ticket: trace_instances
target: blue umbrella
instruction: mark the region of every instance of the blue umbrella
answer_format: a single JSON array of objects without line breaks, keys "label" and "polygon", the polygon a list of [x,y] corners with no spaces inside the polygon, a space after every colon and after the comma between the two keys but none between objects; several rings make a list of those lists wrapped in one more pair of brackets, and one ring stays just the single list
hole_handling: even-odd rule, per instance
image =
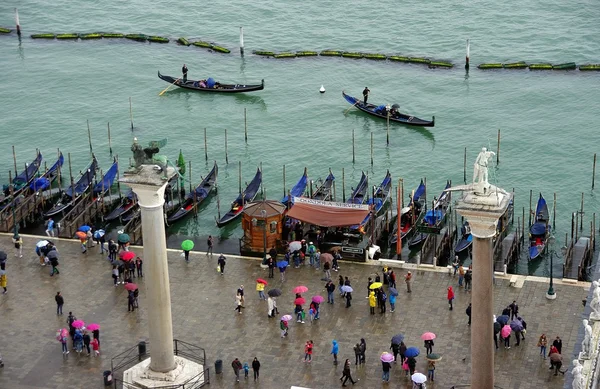
[{"label": "blue umbrella", "polygon": [[285,268],[290,264],[286,261],[278,261],[277,263],[277,267],[280,268]]},{"label": "blue umbrella", "polygon": [[399,345],[404,339],[404,335],[402,334],[397,334],[392,337],[391,342],[392,344],[396,344]]},{"label": "blue umbrella", "polygon": [[91,227],[86,225],[82,225],[84,226],[79,227],[79,231],[86,232],[86,233],[91,230]]},{"label": "blue umbrella", "polygon": [[389,294],[393,296],[398,296],[398,292],[396,288],[390,287],[389,290]]},{"label": "blue umbrella", "polygon": [[345,285],[341,287],[341,290],[346,293],[351,293],[353,291],[352,287],[348,285]]},{"label": "blue umbrella", "polygon": [[415,347],[410,347],[406,350],[405,355],[405,356],[409,358],[413,358],[419,355],[420,353],[419,349]]},{"label": "blue umbrella", "polygon": [[496,321],[502,325],[504,326],[505,325],[509,322],[510,319],[509,318],[507,315],[501,315],[497,317]]},{"label": "blue umbrella", "polygon": [[510,322],[510,328],[514,331],[521,331],[523,330],[523,326],[521,322],[518,320],[512,320],[514,321]]},{"label": "blue umbrella", "polygon": [[95,231],[93,236],[94,236],[95,239],[99,239],[105,235],[105,231],[101,229]]}]

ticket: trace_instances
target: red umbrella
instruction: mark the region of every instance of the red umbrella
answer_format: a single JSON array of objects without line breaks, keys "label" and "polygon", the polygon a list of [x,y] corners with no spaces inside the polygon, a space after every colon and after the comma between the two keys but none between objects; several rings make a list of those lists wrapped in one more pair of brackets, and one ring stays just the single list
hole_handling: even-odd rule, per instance
[{"label": "red umbrella", "polygon": [[137,255],[133,252],[129,251],[122,251],[119,255],[120,259],[124,261],[129,261],[133,259]]},{"label": "red umbrella", "polygon": [[320,256],[320,261],[324,263],[327,262],[332,263],[333,259],[333,256],[329,253],[322,253]]},{"label": "red umbrella", "polygon": [[301,305],[305,304],[306,300],[302,297],[301,297],[294,299],[294,304],[297,305]]},{"label": "red umbrella", "polygon": [[255,281],[258,283],[265,284],[263,285],[268,285],[268,282],[266,280],[259,278]]},{"label": "red umbrella", "polygon": [[125,289],[130,290],[128,291],[133,291],[137,289],[138,289],[138,285],[134,283],[126,283],[125,285]]},{"label": "red umbrella", "polygon": [[297,293],[295,294],[301,293],[299,294],[304,293],[308,291],[308,288],[305,286],[298,286],[293,289],[293,293]]}]

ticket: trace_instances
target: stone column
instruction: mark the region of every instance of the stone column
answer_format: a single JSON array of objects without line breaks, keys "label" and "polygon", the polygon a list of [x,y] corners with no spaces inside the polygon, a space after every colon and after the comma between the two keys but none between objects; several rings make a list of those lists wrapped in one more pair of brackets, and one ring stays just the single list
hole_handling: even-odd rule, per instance
[{"label": "stone column", "polygon": [[169,276],[167,259],[164,214],[163,206],[164,202],[164,194],[169,178],[173,176],[174,172],[172,168],[168,168],[167,174],[157,173],[152,165],[142,165],[137,174],[126,175],[121,181],[131,187],[137,196],[141,211],[143,238],[144,269],[148,318],[149,338],[151,342],[150,353],[150,369],[155,372],[164,373],[174,370],[176,366],[173,347],[173,335]]},{"label": "stone column", "polygon": [[510,194],[499,189],[496,193],[490,193],[482,195],[472,192],[465,193],[464,197],[457,204],[457,212],[466,218],[469,223],[473,237],[473,270],[472,285],[471,366],[471,389],[488,389],[494,387],[494,359],[493,322],[494,291],[493,280],[493,238],[496,233],[496,228],[498,220],[506,210],[511,198]]}]

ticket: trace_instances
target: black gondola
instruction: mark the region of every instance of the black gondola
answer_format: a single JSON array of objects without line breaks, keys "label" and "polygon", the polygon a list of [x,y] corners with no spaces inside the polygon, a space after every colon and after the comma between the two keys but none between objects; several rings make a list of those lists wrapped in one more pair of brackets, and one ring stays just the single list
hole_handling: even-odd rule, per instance
[{"label": "black gondola", "polygon": [[454,250],[456,254],[458,254],[468,249],[472,244],[472,236],[470,227],[468,222],[465,221],[464,225],[461,229],[461,238],[457,244]]},{"label": "black gondola", "polygon": [[330,201],[333,199],[333,195],[332,191],[335,178],[330,168],[329,174],[319,187],[314,191],[312,195],[312,199],[320,200],[325,201]]},{"label": "black gondola", "polygon": [[[444,223],[446,211],[450,200],[450,192],[445,191],[451,186],[448,180],[446,186],[446,187],[437,200],[433,202],[432,208],[421,214],[424,216],[417,221],[417,230],[420,226],[439,227]],[[419,231],[413,235],[408,244],[408,247],[412,249],[425,241],[428,235],[427,233],[421,232]]]},{"label": "black gondola", "polygon": [[[416,219],[418,219],[424,204],[424,199],[420,198],[425,194],[425,185],[422,179],[419,185],[416,189],[409,205],[401,210],[401,214],[395,217],[400,217],[400,237],[403,239],[410,234],[413,229]],[[388,239],[389,246],[397,244],[398,232],[397,218],[393,224],[393,230]]]},{"label": "black gondola", "polygon": [[407,125],[425,127],[434,127],[435,123],[435,116],[433,116],[431,121],[426,120],[400,112],[395,109],[396,104],[388,109],[385,105],[376,105],[369,103],[365,104],[363,101],[349,95],[344,92],[342,92],[344,98],[351,104],[360,110],[371,115],[387,120],[389,114],[389,120],[392,122],[402,123]]},{"label": "black gondola", "polygon": [[[390,200],[390,193],[392,186],[391,175],[388,169],[386,175],[381,183],[378,187],[374,189],[373,197],[367,200],[367,205],[374,205],[374,214],[378,215]],[[352,228],[354,229],[365,226],[371,218],[371,211],[361,223],[360,226],[353,226]]]},{"label": "black gondola", "polygon": [[13,199],[21,198],[27,194],[23,193],[28,190],[28,186],[34,179],[41,165],[42,158],[42,154],[38,152],[36,158],[30,163],[25,165],[25,170],[12,179],[12,191],[11,189],[11,185],[4,185],[3,191],[0,195],[0,211],[12,204]]},{"label": "black gondola", "polygon": [[264,89],[264,78],[261,82],[261,84],[248,85],[242,84],[224,84],[215,82],[213,86],[209,88],[211,78],[207,80],[187,80],[184,84],[183,80],[174,77],[162,75],[159,70],[158,77],[167,82],[175,85],[181,88],[204,92],[217,93],[234,93],[258,91]]},{"label": "black gondola", "polygon": [[208,197],[215,186],[218,174],[218,167],[215,161],[213,168],[209,173],[193,191],[187,195],[185,200],[179,209],[173,214],[167,218],[167,222],[170,223],[177,221],[187,215],[193,208],[194,204],[198,205]]},{"label": "black gondola", "polygon": [[227,224],[234,220],[241,215],[246,204],[253,201],[257,195],[261,185],[262,181],[262,173],[259,167],[252,181],[248,184],[246,188],[236,199],[231,205],[231,208],[221,219],[217,221],[217,226],[222,227]]},{"label": "black gondola", "polygon": [[362,175],[358,185],[353,191],[349,198],[348,197],[347,203],[356,204],[363,204],[365,200],[365,196],[368,189],[368,176],[362,171]]},{"label": "black gondola", "polygon": [[118,207],[113,210],[108,215],[104,217],[104,220],[108,222],[109,221],[115,220],[131,211],[137,203],[137,198],[132,189],[122,199],[122,200]]},{"label": "black gondola", "polygon": [[77,182],[66,189],[62,197],[49,211],[45,213],[46,217],[55,215],[60,213],[71,207],[73,204],[93,183],[94,178],[96,174],[97,164],[96,158],[94,156],[91,163],[81,176]]},{"label": "black gondola", "polygon": [[293,197],[302,197],[304,194],[308,185],[307,169],[305,166],[303,175],[300,179],[292,188],[289,192],[290,196],[286,195],[282,198],[281,202],[289,207],[290,205],[290,201],[292,201]]}]

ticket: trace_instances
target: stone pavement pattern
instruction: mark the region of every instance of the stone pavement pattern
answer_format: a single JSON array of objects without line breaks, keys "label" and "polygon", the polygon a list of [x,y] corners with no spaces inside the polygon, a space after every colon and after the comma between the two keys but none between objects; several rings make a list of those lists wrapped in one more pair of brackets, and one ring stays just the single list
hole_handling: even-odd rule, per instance
[{"label": "stone pavement pattern", "polygon": [[[338,275],[349,276],[355,290],[351,308],[347,310],[336,291],[334,305],[321,303],[321,319],[310,324],[291,323],[288,339],[280,339],[279,319],[268,319],[266,302],[258,300],[254,279],[261,276],[270,282],[268,288],[281,288],[284,294],[277,300],[280,314],[293,313],[293,287],[300,284],[308,286],[307,301],[316,293],[326,297],[321,272],[310,268],[288,269],[286,281],[282,284],[278,278],[271,280],[256,260],[228,258],[224,277],[216,273],[217,252],[212,258],[192,253],[190,263],[185,263],[178,253],[170,251],[169,258],[174,328],[174,337],[205,348],[210,369],[210,389],[236,387],[230,361],[237,357],[250,363],[255,356],[261,361],[261,378],[254,384],[251,370],[248,382],[240,382],[239,387],[288,388],[293,385],[314,388],[339,387],[343,360],[348,358],[354,363],[353,345],[363,337],[367,340],[366,366],[357,368],[352,364],[352,377],[361,379],[355,387],[373,388],[378,387],[411,388],[399,364],[392,367],[390,384],[382,384],[380,354],[390,348],[390,338],[397,333],[405,333],[407,346],[418,346],[422,354],[417,359],[417,370],[426,374],[425,350],[419,336],[427,330],[436,333],[434,352],[444,355],[437,365],[436,379],[428,388],[447,388],[454,384],[468,384],[470,373],[470,329],[464,312],[472,295],[457,289],[457,279],[445,273],[414,271],[413,293],[407,294],[404,282],[398,282],[399,295],[395,313],[370,315],[366,293],[368,275],[381,270],[381,266],[342,263]],[[103,388],[102,371],[110,369],[110,359],[147,336],[147,319],[144,295],[144,281],[140,282],[139,310],[128,314],[126,292],[122,286],[114,288],[108,263],[95,247],[82,256],[77,241],[56,241],[60,254],[60,275],[49,278],[49,268],[39,266],[33,247],[37,239],[25,236],[24,258],[15,258],[9,237],[1,236],[0,245],[9,255],[7,270],[9,294],[0,296],[0,349],[6,365],[0,371],[0,388],[26,389],[35,388]],[[554,377],[539,355],[537,339],[543,331],[552,340],[557,334],[562,337],[565,362],[570,360],[583,308],[581,302],[588,292],[580,286],[556,285],[558,298],[552,302],[545,299],[547,283],[526,282],[522,289],[508,287],[508,280],[497,280],[494,290],[496,314],[516,298],[520,306],[520,313],[528,324],[527,338],[521,345],[510,349],[499,348],[496,353],[496,384],[503,388],[563,388],[563,376]],[[56,329],[64,327],[69,310],[87,323],[95,322],[101,325],[101,357],[95,358],[72,353],[63,358],[60,345],[55,338]],[[234,312],[235,292],[241,283],[245,286],[246,306],[241,315]],[[315,344],[312,364],[303,364],[303,344],[310,338]],[[454,285],[456,290],[455,310],[449,312],[446,297],[447,285]],[[64,315],[57,317],[54,296],[60,290],[65,298]],[[340,343],[339,365],[334,367],[330,353],[332,338]],[[214,375],[215,359],[223,359],[224,374]],[[407,271],[396,269],[398,278]],[[141,255],[142,248],[132,248]]]}]

